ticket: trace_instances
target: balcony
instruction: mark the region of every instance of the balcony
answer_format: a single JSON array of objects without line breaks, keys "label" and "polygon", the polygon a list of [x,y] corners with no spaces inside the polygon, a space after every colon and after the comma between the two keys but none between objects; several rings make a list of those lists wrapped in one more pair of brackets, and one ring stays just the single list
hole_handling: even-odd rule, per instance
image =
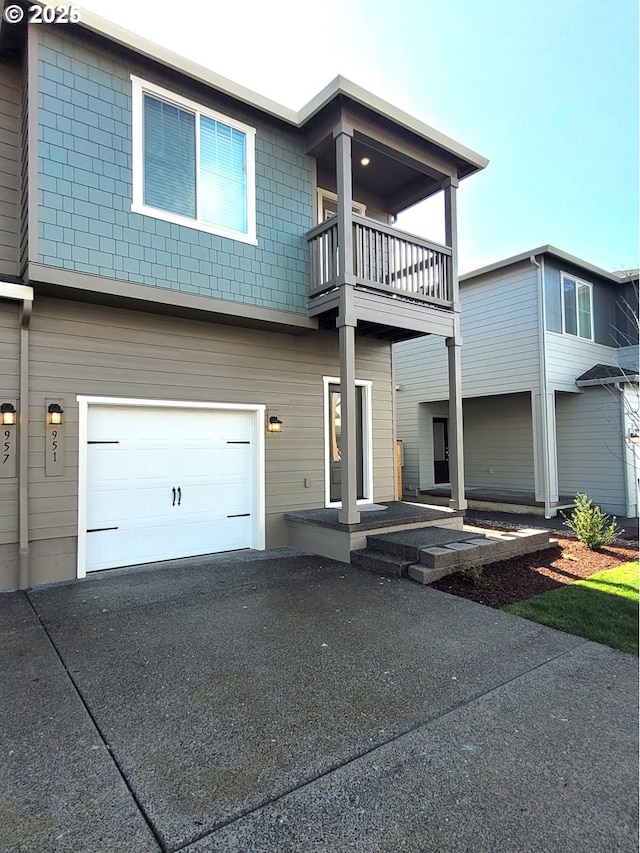
[{"label": "balcony", "polygon": [[[353,269],[357,287],[370,290],[379,295],[416,303],[421,303],[441,309],[453,309],[452,249],[403,232],[371,219],[353,214],[352,218],[353,226]],[[338,260],[338,217],[333,217],[307,232],[311,256],[311,282],[309,299],[313,300],[341,284]]]}]

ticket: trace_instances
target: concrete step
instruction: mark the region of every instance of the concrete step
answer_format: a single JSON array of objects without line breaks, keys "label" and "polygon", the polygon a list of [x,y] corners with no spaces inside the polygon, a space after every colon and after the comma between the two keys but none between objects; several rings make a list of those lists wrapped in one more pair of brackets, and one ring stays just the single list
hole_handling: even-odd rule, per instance
[{"label": "concrete step", "polygon": [[461,530],[431,526],[397,531],[389,533],[367,535],[367,547],[351,551],[350,560],[353,565],[380,574],[398,576],[408,575],[412,579],[424,584],[428,584],[448,574],[470,567],[478,567],[528,553],[553,547],[556,541],[550,538],[548,530],[529,529],[505,532],[467,526]]},{"label": "concrete step", "polygon": [[451,543],[447,546],[424,549],[420,552],[420,560],[408,567],[407,573],[410,578],[424,584],[429,584],[445,576],[467,568],[478,567],[553,547],[557,544],[555,539],[550,538],[549,531],[533,530],[521,530],[507,533],[492,531],[485,538],[475,538],[471,536],[465,543]]},{"label": "concrete step", "polygon": [[401,558],[365,548],[357,550],[351,551],[351,564],[358,567],[378,574],[396,576],[403,576],[407,574],[407,570],[412,561]]},{"label": "concrete step", "polygon": [[[447,527],[430,526],[407,530],[403,530],[387,533],[372,534],[367,536],[367,550],[377,552],[412,562],[418,561],[422,550],[426,548],[439,547],[466,541],[470,535],[466,530]],[[474,538],[480,538],[482,534],[478,533]]]}]

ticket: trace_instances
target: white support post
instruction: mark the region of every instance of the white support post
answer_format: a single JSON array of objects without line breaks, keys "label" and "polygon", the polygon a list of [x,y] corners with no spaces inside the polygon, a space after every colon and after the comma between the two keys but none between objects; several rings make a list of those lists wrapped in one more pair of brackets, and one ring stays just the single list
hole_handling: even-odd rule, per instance
[{"label": "white support post", "polygon": [[544,501],[545,518],[554,517],[557,513],[557,509],[552,507],[552,503],[557,503],[559,499],[555,405],[555,394],[551,392],[544,393],[532,393],[532,413],[535,497],[537,501]]}]

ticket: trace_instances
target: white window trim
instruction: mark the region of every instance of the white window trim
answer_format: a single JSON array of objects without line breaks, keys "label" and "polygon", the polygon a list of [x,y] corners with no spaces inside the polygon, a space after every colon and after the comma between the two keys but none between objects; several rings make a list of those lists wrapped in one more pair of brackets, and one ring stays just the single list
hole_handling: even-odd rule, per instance
[{"label": "white window trim", "polygon": [[[356,380],[355,385],[363,388],[363,490],[365,497],[356,501],[359,506],[373,503],[373,449],[372,426],[372,380]],[[341,508],[341,501],[333,502],[330,499],[330,425],[329,396],[329,385],[341,383],[339,377],[333,377],[323,376],[324,440],[325,505],[328,508]]]},{"label": "white window trim", "polygon": [[[574,275],[561,271],[560,280],[561,313],[562,315],[562,334],[573,339],[588,341],[594,341],[595,329],[595,325],[593,307],[593,284],[583,280]],[[578,285],[587,286],[589,294],[589,306],[591,325],[591,336],[588,338],[579,334],[578,301],[576,292],[576,315],[575,319],[576,323],[577,335],[566,331],[565,312],[564,283],[565,278]]]},{"label": "white window trim", "polygon": [[254,498],[255,514],[251,547],[261,551],[265,549],[265,422],[266,405],[262,404],[240,404],[109,397],[77,395],[79,407],[78,438],[78,533],[77,556],[77,578],[86,577],[86,546],[88,482],[87,455],[89,406],[127,406],[141,408],[161,408],[211,410],[229,410],[253,412],[251,431],[255,449],[252,473],[254,485]]},{"label": "white window trim", "polygon": [[[256,218],[255,128],[212,110],[131,74],[132,90],[132,157],[133,195],[131,211],[169,222],[257,246]],[[144,138],[143,95],[146,93],[198,115],[202,115],[227,125],[244,133],[246,137],[247,179],[247,217],[248,233],[240,232],[209,224],[144,204]],[[196,121],[196,204],[199,205],[198,190],[200,153],[199,134],[199,121]]]},{"label": "white window trim", "polygon": [[[337,194],[319,187],[317,190],[317,213],[318,225],[324,221],[323,212],[323,204],[324,200],[333,201],[337,203]],[[366,216],[366,205],[360,202],[352,200],[352,211],[358,215]]]}]

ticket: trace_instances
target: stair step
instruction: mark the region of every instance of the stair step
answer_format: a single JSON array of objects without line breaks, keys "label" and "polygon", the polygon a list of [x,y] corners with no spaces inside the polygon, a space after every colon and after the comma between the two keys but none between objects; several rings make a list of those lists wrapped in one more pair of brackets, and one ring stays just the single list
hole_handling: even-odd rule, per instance
[{"label": "stair step", "polygon": [[365,548],[357,550],[351,551],[351,564],[360,568],[379,574],[396,576],[397,577],[406,575],[408,566],[414,561],[404,559]]},{"label": "stair step", "polygon": [[391,533],[375,534],[367,536],[367,549],[412,562],[418,561],[421,550],[425,548],[446,546],[451,543],[463,542],[471,538],[481,537],[481,533],[470,533],[465,530],[432,526],[407,530],[396,531]]}]

